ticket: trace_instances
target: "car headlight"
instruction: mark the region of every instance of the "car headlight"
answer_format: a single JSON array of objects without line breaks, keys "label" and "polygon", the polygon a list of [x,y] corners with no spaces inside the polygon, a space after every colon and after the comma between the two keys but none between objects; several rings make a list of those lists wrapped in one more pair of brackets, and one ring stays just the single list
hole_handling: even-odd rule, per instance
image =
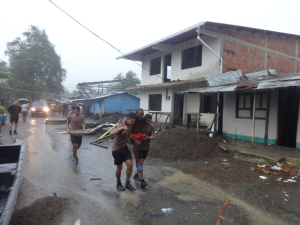
[{"label": "car headlight", "polygon": [[47,112],[49,111],[49,108],[48,107],[44,107],[44,111]]},{"label": "car headlight", "polygon": [[31,110],[32,111],[36,111],[36,109],[32,107]]}]

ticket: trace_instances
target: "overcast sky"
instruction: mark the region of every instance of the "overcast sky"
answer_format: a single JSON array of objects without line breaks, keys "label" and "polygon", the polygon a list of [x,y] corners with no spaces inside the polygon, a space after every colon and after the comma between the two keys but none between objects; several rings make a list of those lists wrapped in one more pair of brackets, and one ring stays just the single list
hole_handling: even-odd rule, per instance
[{"label": "overcast sky", "polygon": [[[53,0],[53,2],[70,14],[95,33],[125,53],[129,52],[202,21],[208,21],[232,24],[289,33],[300,35],[299,15],[300,1],[294,0],[277,1],[271,0],[234,1],[230,0],[212,1],[189,0],[179,1],[156,0],[146,1],[128,1],[74,0]],[[134,71],[140,78],[141,68],[133,62],[126,60],[116,60],[115,58],[121,54],[85,30],[59,10],[47,0],[6,0],[1,2],[0,25],[1,30],[0,37],[0,60],[9,61],[4,53],[6,44],[22,34],[31,24],[45,30],[50,40],[55,46],[55,50],[62,59],[63,67],[68,71],[64,86],[70,90],[74,89],[77,83],[110,80],[119,73],[125,73],[130,70]]]}]

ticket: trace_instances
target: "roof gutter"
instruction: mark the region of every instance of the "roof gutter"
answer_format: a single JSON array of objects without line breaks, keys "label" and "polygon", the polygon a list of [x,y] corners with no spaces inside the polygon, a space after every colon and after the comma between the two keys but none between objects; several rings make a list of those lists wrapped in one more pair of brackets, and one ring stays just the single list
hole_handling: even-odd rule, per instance
[{"label": "roof gutter", "polygon": [[222,74],[222,67],[223,61],[221,57],[210,47],[200,38],[200,27],[199,25],[196,31],[197,33],[197,39],[211,51],[220,61],[219,75],[220,74]]}]

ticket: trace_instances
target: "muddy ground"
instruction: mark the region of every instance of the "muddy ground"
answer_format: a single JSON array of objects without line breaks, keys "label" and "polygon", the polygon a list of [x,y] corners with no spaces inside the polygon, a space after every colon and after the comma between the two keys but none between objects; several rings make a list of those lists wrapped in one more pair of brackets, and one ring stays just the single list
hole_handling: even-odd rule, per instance
[{"label": "muddy ground", "polygon": [[[266,180],[261,179],[251,169],[255,164],[244,160],[236,152],[230,151],[226,153],[218,147],[214,148],[215,153],[205,158],[198,157],[191,160],[187,157],[167,159],[169,157],[160,156],[157,152],[167,150],[158,148],[150,152],[145,164],[145,178],[149,185],[143,190],[137,182],[131,181],[133,185],[137,188],[136,192],[120,192],[116,191],[115,169],[110,149],[112,142],[110,141],[103,143],[108,149],[90,145],[89,142],[95,140],[100,134],[84,136],[82,146],[78,153],[79,165],[73,165],[70,140],[69,135],[57,133],[65,130],[65,124],[51,125],[44,125],[44,118],[34,118],[24,124],[20,123],[19,135],[9,136],[7,125],[2,126],[3,135],[1,139],[4,144],[12,143],[15,137],[27,140],[26,159],[16,208],[12,218],[12,224],[21,224],[26,217],[26,224],[36,224],[36,220],[43,224],[74,224],[78,218],[84,224],[215,224],[225,200],[230,198],[230,202],[226,210],[222,224],[300,224],[300,203],[299,195],[300,179],[295,183],[285,183],[276,181],[276,177],[267,176]],[[171,208],[176,211],[168,215],[162,214],[161,208]],[[124,182],[125,173],[125,167],[122,172],[122,182]],[[224,162],[231,163],[228,167],[220,165]],[[91,182],[91,178],[102,178]]]}]

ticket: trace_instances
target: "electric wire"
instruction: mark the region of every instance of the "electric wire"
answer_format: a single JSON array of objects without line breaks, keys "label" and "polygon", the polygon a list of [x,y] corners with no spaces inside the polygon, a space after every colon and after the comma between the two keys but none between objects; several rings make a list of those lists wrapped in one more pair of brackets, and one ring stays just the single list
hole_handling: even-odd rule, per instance
[{"label": "electric wire", "polygon": [[[92,31],[86,27],[73,17],[50,0],[49,0],[52,4],[64,13],[71,18],[81,26],[88,31],[107,44],[116,50],[124,56],[124,57],[140,66],[142,68],[150,72],[151,71],[140,64],[135,61],[132,60],[127,58],[126,55],[117,48],[111,44],[107,41],[102,38]],[[157,76],[162,79],[164,79],[158,75],[154,75]]]},{"label": "electric wire", "polygon": [[13,90],[18,91],[20,91],[32,93],[42,94],[52,96],[56,96],[65,97],[62,95],[48,93],[39,92],[31,91],[20,89],[13,88],[0,86],[0,88]]}]

